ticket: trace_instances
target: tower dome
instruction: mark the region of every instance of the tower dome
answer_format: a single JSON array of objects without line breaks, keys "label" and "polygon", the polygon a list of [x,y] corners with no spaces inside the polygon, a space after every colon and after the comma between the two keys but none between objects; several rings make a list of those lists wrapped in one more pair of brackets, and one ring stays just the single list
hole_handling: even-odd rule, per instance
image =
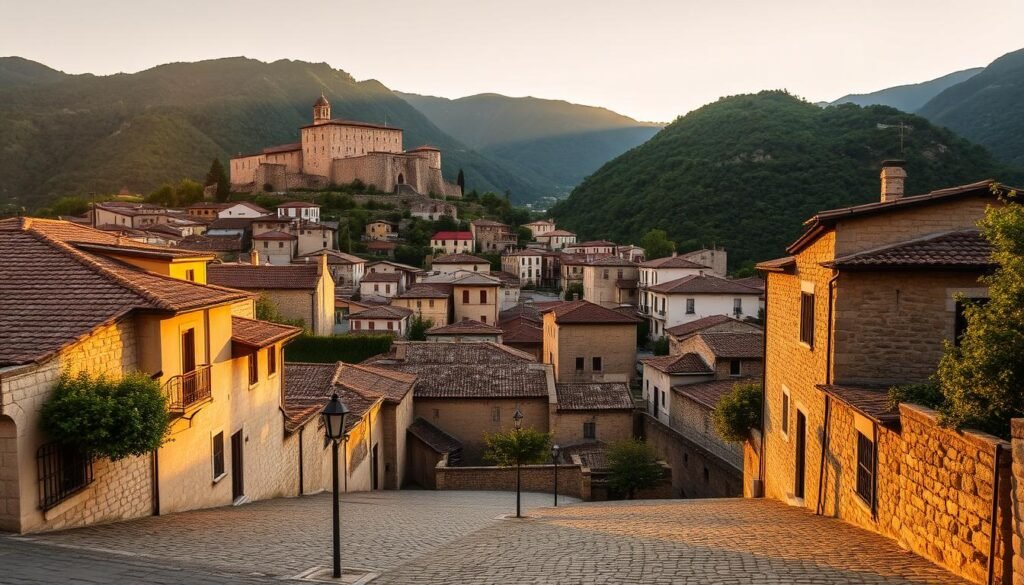
[{"label": "tower dome", "polygon": [[331,118],[330,104],[329,102],[322,92],[320,97],[318,98],[313,107],[313,124],[320,124],[329,121]]}]

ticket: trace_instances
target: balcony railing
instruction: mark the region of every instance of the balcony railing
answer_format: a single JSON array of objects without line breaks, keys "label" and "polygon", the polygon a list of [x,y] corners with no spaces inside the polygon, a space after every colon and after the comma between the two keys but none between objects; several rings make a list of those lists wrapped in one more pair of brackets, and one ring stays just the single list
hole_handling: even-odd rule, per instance
[{"label": "balcony railing", "polygon": [[210,365],[204,365],[191,372],[171,377],[164,385],[164,392],[168,400],[168,409],[173,414],[182,415],[189,409],[195,405],[211,398]]}]

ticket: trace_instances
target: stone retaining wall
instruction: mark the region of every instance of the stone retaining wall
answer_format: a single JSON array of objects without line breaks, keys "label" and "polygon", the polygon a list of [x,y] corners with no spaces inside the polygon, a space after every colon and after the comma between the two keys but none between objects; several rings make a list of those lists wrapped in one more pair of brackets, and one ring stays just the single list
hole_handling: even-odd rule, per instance
[{"label": "stone retaining wall", "polygon": [[1012,528],[1013,554],[1012,563],[1013,585],[1024,585],[1024,418],[1013,420],[1012,431],[1012,452],[1013,456],[1011,488]]},{"label": "stone retaining wall", "polygon": [[743,470],[736,467],[645,412],[640,417],[644,440],[655,449],[659,456],[666,461],[671,469],[673,497],[699,498],[737,497],[743,495]]},{"label": "stone retaining wall", "polygon": [[[436,489],[443,490],[514,491],[516,484],[516,467],[446,467],[443,460],[437,466],[435,472]],[[579,465],[558,465],[558,494],[575,497],[584,500],[591,500],[591,471]],[[554,485],[554,465],[522,465],[521,470],[521,491],[551,493]]]}]

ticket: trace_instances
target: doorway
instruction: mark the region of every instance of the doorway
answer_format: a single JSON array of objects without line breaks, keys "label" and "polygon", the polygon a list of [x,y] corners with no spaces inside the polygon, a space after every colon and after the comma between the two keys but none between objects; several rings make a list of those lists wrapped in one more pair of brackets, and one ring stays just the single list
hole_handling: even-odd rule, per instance
[{"label": "doorway", "polygon": [[243,449],[244,441],[241,429],[233,434],[231,438],[231,455],[232,477],[232,497],[234,501],[244,496],[244,478],[243,474],[244,470]]},{"label": "doorway", "polygon": [[796,450],[794,488],[794,497],[799,498],[804,498],[805,494],[806,454],[806,417],[804,413],[798,410],[796,418],[796,429],[795,446]]},{"label": "doorway", "polygon": [[378,470],[379,463],[378,460],[378,445],[374,444],[371,450],[371,489],[375,490],[379,489]]},{"label": "doorway", "polygon": [[404,174],[403,173],[399,173],[397,180],[397,183],[400,184],[404,184],[405,182]]}]

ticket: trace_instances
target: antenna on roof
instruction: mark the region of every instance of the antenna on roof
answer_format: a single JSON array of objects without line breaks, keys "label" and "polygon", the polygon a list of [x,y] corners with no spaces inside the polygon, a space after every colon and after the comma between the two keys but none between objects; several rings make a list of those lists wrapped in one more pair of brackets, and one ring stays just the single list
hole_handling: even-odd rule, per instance
[{"label": "antenna on roof", "polygon": [[904,146],[905,140],[905,131],[911,127],[901,120],[898,124],[893,125],[889,124],[882,124],[880,123],[876,124],[876,128],[881,130],[886,129],[895,128],[899,128],[900,153],[902,155],[905,150]]}]

